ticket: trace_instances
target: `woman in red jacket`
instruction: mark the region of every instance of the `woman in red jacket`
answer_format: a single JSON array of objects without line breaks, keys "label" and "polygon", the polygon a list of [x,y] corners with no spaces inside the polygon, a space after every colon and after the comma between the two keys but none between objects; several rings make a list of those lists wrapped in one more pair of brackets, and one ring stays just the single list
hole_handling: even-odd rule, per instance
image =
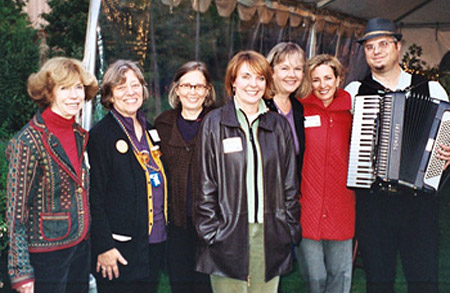
[{"label": "woman in red jacket", "polygon": [[354,234],[355,212],[354,193],[346,188],[349,148],[352,120],[350,95],[339,87],[342,76],[342,68],[337,58],[329,55],[319,55],[307,61],[305,76],[301,89],[302,103],[304,107],[305,123],[305,146],[304,162],[302,174],[301,221],[303,232],[303,239],[297,250],[298,259],[301,272],[308,284],[309,292],[350,292],[352,268],[352,241]]}]

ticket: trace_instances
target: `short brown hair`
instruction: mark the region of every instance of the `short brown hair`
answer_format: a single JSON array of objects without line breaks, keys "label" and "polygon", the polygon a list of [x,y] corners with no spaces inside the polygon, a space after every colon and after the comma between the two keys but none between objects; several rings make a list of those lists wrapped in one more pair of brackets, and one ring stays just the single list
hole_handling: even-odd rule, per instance
[{"label": "short brown hair", "polygon": [[302,82],[300,89],[300,94],[301,98],[307,97],[312,91],[312,72],[318,67],[322,65],[328,65],[332,69],[334,74],[336,78],[340,78],[342,83],[343,72],[343,68],[339,60],[334,56],[327,54],[321,54],[316,56],[315,56],[307,61],[305,71],[305,76]]},{"label": "short brown hair", "polygon": [[272,69],[270,65],[264,56],[259,53],[252,50],[245,50],[237,53],[230,61],[228,65],[226,70],[225,81],[225,87],[227,94],[231,97],[234,95],[233,86],[240,68],[245,62],[252,71],[264,77],[266,81],[266,89],[263,97],[266,99],[269,99],[273,97],[273,82]]},{"label": "short brown hair", "polygon": [[143,87],[143,101],[145,102],[149,96],[149,94],[144,77],[142,72],[135,62],[128,60],[117,60],[108,68],[103,77],[101,87],[101,102],[103,106],[107,109],[113,109],[113,104],[111,101],[113,90],[115,87],[121,84],[125,81],[125,73],[130,70],[134,72],[139,81]]},{"label": "short brown hair", "polygon": [[38,106],[44,109],[48,107],[54,100],[53,90],[56,85],[68,86],[73,84],[79,79],[85,88],[85,100],[92,100],[98,91],[98,83],[96,78],[84,68],[79,60],[65,57],[54,57],[45,62],[39,71],[30,75],[28,79],[27,87],[28,93],[30,96]]},{"label": "short brown hair", "polygon": [[175,73],[174,77],[170,86],[168,97],[168,102],[172,108],[176,108],[180,105],[180,101],[178,97],[175,92],[175,90],[179,83],[180,78],[186,74],[192,71],[196,70],[201,72],[205,78],[209,91],[203,104],[206,107],[211,106],[215,103],[216,99],[216,95],[214,87],[212,83],[212,78],[206,66],[203,62],[194,61],[190,61],[182,65]]}]

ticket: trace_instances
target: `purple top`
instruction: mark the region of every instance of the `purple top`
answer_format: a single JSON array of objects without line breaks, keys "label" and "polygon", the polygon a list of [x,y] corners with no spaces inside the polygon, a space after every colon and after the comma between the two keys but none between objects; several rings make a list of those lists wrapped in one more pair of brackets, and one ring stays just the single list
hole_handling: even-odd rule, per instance
[{"label": "purple top", "polygon": [[299,154],[299,144],[298,137],[296,131],[293,113],[293,109],[291,107],[291,110],[286,114],[283,113],[281,109],[279,109],[279,108],[275,102],[274,100],[273,102],[277,109],[279,113],[287,119],[290,125],[292,133],[293,133],[294,142],[296,153],[297,154]]},{"label": "purple top", "polygon": [[[122,116],[120,113],[113,109],[112,111],[117,118],[122,122],[129,136],[139,152],[146,151],[149,153],[151,167],[147,166],[150,177],[155,176],[159,176],[160,185],[156,187],[152,186],[151,187],[153,202],[153,225],[151,233],[149,237],[149,243],[153,244],[165,241],[167,238],[164,215],[164,182],[161,170],[155,171],[154,169],[158,170],[158,166],[153,159],[150,150],[145,134],[142,135],[141,140],[138,140],[135,134],[133,122],[132,118]],[[144,130],[147,128],[145,116],[142,111],[138,111],[137,116],[139,122]]]}]

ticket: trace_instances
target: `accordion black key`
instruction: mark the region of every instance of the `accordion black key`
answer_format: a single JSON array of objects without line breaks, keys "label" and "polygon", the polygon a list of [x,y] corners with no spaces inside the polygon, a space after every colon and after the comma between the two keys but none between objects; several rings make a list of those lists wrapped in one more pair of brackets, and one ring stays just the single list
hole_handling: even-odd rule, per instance
[{"label": "accordion black key", "polygon": [[347,187],[351,188],[376,189],[395,191],[402,189],[409,189],[415,191],[436,192],[440,185],[445,161],[436,158],[437,150],[441,144],[450,144],[450,103],[418,95],[408,95],[404,92],[397,92],[379,96],[357,96],[355,100],[347,182]]}]

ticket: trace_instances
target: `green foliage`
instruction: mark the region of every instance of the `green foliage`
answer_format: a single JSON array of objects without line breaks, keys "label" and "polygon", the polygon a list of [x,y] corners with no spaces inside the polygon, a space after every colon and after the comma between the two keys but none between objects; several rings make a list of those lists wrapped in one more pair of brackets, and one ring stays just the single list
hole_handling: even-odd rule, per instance
[{"label": "green foliage", "polygon": [[81,60],[83,58],[85,37],[89,6],[89,0],[79,0],[75,1],[63,0],[51,0],[47,2],[51,9],[50,13],[41,15],[49,24],[44,29],[46,33],[46,41],[49,48],[49,57],[58,56],[66,56],[76,58]]},{"label": "green foliage", "polygon": [[24,1],[0,0],[0,89],[1,93],[0,102],[0,214],[0,285],[4,284],[6,275],[5,266],[5,259],[7,244],[7,239],[5,219],[6,199],[6,183],[7,165],[5,157],[6,141],[27,122],[35,112],[36,108],[35,104],[29,99],[26,86],[28,76],[38,69],[39,59],[39,40],[37,35],[37,31],[31,28],[28,17],[22,10]]},{"label": "green foliage", "polygon": [[425,76],[431,80],[439,81],[449,94],[450,91],[450,70],[444,69],[443,67],[437,66],[432,67],[428,65],[425,61],[421,59],[422,53],[422,47],[416,44],[412,44],[405,53],[402,59],[401,64],[404,70],[410,73],[416,73]]},{"label": "green foliage", "polygon": [[7,167],[7,163],[5,158],[5,154],[6,142],[0,141],[0,253],[5,249],[7,245],[6,226],[5,216],[6,204],[6,177],[8,169]]},{"label": "green foliage", "polygon": [[407,68],[412,70],[423,71],[426,69],[427,65],[425,61],[424,61],[420,58],[422,54],[422,47],[421,47],[416,44],[412,44],[408,49],[408,50],[404,55],[402,59],[402,64],[407,67]]},{"label": "green foliage", "polygon": [[36,109],[36,107],[27,95],[26,85],[28,76],[38,69],[39,57],[39,41],[37,37],[37,31],[31,28],[27,15],[22,12],[22,3],[11,0],[0,0],[0,90],[2,93],[0,100],[0,114],[2,117],[0,120],[0,139],[4,139],[8,135],[17,131],[30,119]]}]

